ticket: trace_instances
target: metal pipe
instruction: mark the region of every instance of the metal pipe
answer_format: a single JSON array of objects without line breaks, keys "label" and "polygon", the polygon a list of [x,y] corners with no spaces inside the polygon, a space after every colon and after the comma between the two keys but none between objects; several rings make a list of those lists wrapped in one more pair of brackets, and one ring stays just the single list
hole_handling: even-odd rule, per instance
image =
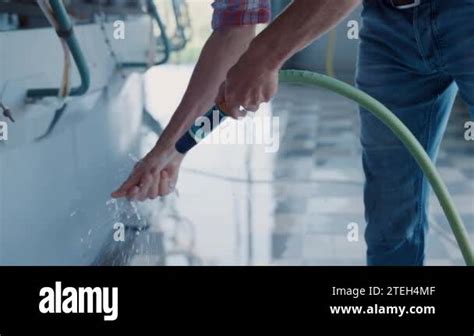
[{"label": "metal pipe", "polygon": [[[149,14],[153,17],[156,22],[157,23],[161,33],[161,39],[163,43],[164,49],[164,54],[162,59],[152,64],[155,65],[160,65],[168,62],[170,55],[171,49],[170,42],[166,33],[166,27],[160,16],[156,5],[153,0],[148,0],[147,2],[148,10]],[[124,68],[137,67],[147,68],[150,64],[146,62],[125,62],[119,65]]]},{"label": "metal pipe", "polygon": [[[183,50],[185,48],[191,37],[187,32],[191,32],[189,14],[187,4],[182,0],[172,0],[172,4],[176,25],[176,32],[171,41],[171,50],[174,52]],[[183,15],[182,8],[185,8],[185,12]],[[185,23],[183,24],[182,20],[185,20]],[[185,16],[185,19],[182,17]]]},{"label": "metal pipe", "polygon": [[[50,0],[50,4],[55,18],[58,23],[58,29],[56,33],[60,38],[65,40],[71,52],[80,76],[81,82],[79,86],[71,89],[69,96],[80,96],[87,92],[90,86],[90,72],[86,60],[79,43],[74,33],[73,25],[62,1],[60,0]],[[59,89],[55,88],[41,88],[37,89],[31,89],[27,91],[27,97],[36,98],[51,96],[57,96],[59,93]]]}]

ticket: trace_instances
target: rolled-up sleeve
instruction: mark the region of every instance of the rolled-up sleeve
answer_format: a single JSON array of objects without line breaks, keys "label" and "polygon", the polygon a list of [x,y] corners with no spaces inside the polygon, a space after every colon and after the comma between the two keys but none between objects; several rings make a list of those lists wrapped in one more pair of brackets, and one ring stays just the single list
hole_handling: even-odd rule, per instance
[{"label": "rolled-up sleeve", "polygon": [[271,7],[270,0],[215,0],[212,5],[214,11],[212,19],[212,26],[213,30],[218,30],[226,27],[235,26],[251,25],[270,22],[271,16]]}]

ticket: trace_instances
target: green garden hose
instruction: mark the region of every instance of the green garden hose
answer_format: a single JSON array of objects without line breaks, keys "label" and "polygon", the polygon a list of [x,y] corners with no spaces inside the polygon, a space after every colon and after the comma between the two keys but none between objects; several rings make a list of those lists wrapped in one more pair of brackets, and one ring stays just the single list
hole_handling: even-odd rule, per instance
[{"label": "green garden hose", "polygon": [[[389,127],[407,148],[422,170],[430,183],[445,213],[465,261],[468,266],[474,266],[474,253],[469,241],[468,233],[449,193],[446,186],[430,158],[422,146],[411,132],[389,109],[372,97],[350,85],[336,79],[323,75],[307,71],[291,70],[284,70],[280,72],[280,82],[303,85],[321,87],[339,94],[354,101],[372,113],[382,122]],[[204,132],[201,126],[194,125],[176,144],[176,149],[182,153],[186,152],[198,143],[202,139],[225,118],[225,113],[216,106],[205,115],[209,118],[211,128]],[[215,117],[215,112],[218,112],[218,118]]]}]

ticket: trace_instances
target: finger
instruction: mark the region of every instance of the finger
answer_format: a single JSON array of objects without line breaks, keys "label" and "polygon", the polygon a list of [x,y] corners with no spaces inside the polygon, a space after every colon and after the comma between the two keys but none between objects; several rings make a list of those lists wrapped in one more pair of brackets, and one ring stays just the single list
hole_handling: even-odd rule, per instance
[{"label": "finger", "polygon": [[243,117],[243,115],[240,109],[240,106],[236,105],[238,106],[227,105],[227,110],[226,112],[231,118],[238,119]]},{"label": "finger", "polygon": [[165,169],[161,174],[159,189],[159,195],[161,196],[165,196],[171,193],[172,189],[174,189],[174,186],[171,185],[171,181],[168,173]]},{"label": "finger", "polygon": [[245,107],[241,106],[239,108],[239,114],[238,119],[242,119],[246,117],[248,113],[249,112],[253,112],[251,111],[246,109]]},{"label": "finger", "polygon": [[139,201],[143,201],[148,198],[148,193],[153,181],[151,174],[145,174],[142,179],[139,186],[140,189],[138,193],[136,194],[135,198]]},{"label": "finger", "polygon": [[122,197],[126,195],[130,192],[133,187],[138,186],[142,178],[143,173],[142,166],[142,160],[136,162],[134,166],[134,168],[127,179],[117,191],[121,190]]},{"label": "finger", "polygon": [[148,194],[148,198],[152,200],[156,199],[159,195],[159,191],[160,179],[155,177],[154,176],[154,180],[151,186]]},{"label": "finger", "polygon": [[155,182],[153,177],[151,174],[147,174],[143,181],[142,180],[142,185],[140,193],[138,198],[140,202],[141,201],[144,201],[149,198],[148,197],[148,196],[152,189]]},{"label": "finger", "polygon": [[236,103],[233,99],[233,98],[227,95],[226,98],[225,103],[221,103],[220,106],[224,106],[225,110],[222,111],[232,118],[236,119],[240,117],[241,116],[240,109],[240,104]]},{"label": "finger", "polygon": [[273,97],[275,93],[275,92],[271,90],[266,90],[268,91],[263,92],[262,101],[268,103],[266,102],[270,102]]},{"label": "finger", "polygon": [[240,103],[237,102],[234,98],[233,94],[228,90],[228,86],[224,82],[223,92],[224,90],[224,98],[221,102],[225,103],[226,110],[225,112],[232,118],[237,119],[242,117],[241,113],[240,112]]},{"label": "finger", "polygon": [[257,105],[246,105],[244,106],[245,110],[252,112],[257,112],[259,108],[259,106]]},{"label": "finger", "polygon": [[117,198],[123,197],[127,195],[131,190],[130,189],[138,185],[141,179],[141,174],[137,173],[139,172],[134,172],[117,190],[112,193],[112,197]]},{"label": "finger", "polygon": [[133,186],[127,194],[127,198],[129,201],[133,201],[137,200],[137,196],[140,191],[140,188],[137,186]]},{"label": "finger", "polygon": [[221,104],[225,102],[225,82],[223,82],[219,88],[218,94],[215,100],[216,105],[217,104]]}]

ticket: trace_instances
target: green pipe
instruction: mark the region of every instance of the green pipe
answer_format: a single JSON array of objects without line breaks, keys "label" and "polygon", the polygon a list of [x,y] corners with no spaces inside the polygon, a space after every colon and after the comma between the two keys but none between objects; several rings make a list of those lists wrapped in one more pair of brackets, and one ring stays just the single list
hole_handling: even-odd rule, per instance
[{"label": "green pipe", "polygon": [[[83,53],[73,29],[73,25],[62,1],[60,0],[49,0],[55,17],[58,22],[59,26],[58,36],[64,38],[70,50],[78,70],[80,76],[81,82],[79,86],[71,89],[69,96],[80,96],[87,92],[90,86],[90,74],[88,66]],[[53,88],[41,88],[39,89],[31,89],[27,91],[27,97],[31,97],[35,98],[49,96],[57,96],[59,93],[59,89]]]},{"label": "green pipe", "polygon": [[280,81],[284,83],[288,83],[304,85],[318,86],[337,93],[354,101],[372,113],[381,121],[392,130],[393,133],[399,138],[409,151],[417,162],[431,185],[445,213],[465,261],[468,266],[474,266],[474,255],[467,231],[451,197],[446,186],[430,158],[422,146],[408,128],[387,108],[382,104],[367,94],[341,81],[319,74],[306,71],[284,70],[280,72]]},{"label": "green pipe", "polygon": [[[407,148],[426,176],[439,200],[467,265],[474,266],[474,256],[467,231],[450,195],[444,183],[430,158],[422,146],[408,128],[388,109],[382,104],[367,94],[350,85],[336,79],[323,75],[307,71],[291,70],[282,70],[279,75],[280,82],[321,87],[337,93],[354,101],[372,113],[382,122],[389,127]],[[179,139],[175,146],[178,152],[184,154],[196,145],[226,118],[225,110],[216,105],[204,115],[210,122],[195,125]]]},{"label": "green pipe", "polygon": [[[163,58],[159,61],[154,63],[155,66],[163,64],[168,62],[170,55],[171,49],[170,42],[166,33],[166,28],[160,16],[156,5],[153,0],[148,0],[147,2],[148,10],[150,14],[154,19],[157,23],[161,33],[161,38],[163,43],[164,49],[164,54]],[[125,62],[121,64],[120,63],[120,67],[128,68],[135,67],[140,67],[145,68],[149,66],[149,64],[145,62]]]}]

